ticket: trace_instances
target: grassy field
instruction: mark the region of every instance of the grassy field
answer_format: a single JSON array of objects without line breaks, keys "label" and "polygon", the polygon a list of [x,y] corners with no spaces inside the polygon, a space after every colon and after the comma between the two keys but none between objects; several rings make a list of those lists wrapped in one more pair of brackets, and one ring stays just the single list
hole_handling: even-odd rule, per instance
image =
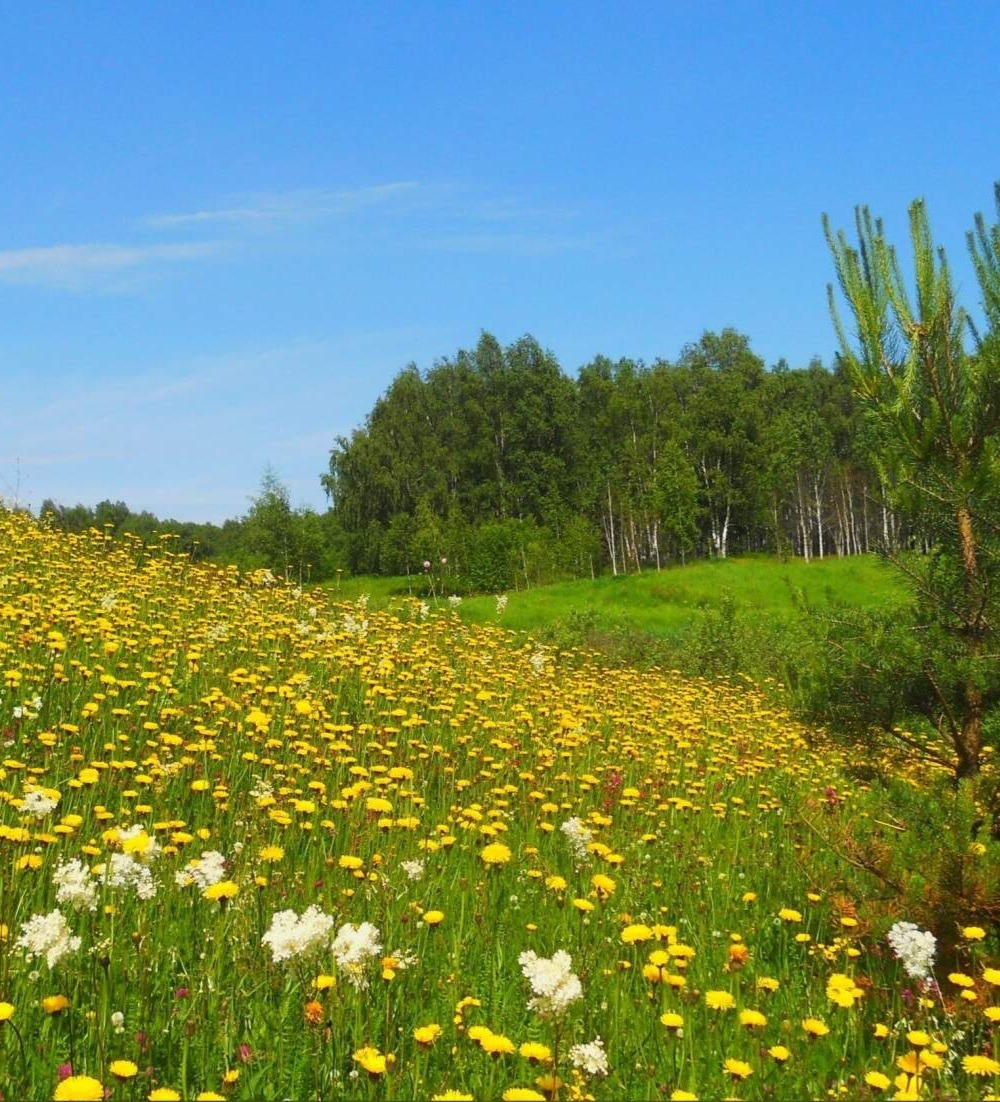
[{"label": "grassy field", "polygon": [[[724,560],[707,560],[645,573],[572,581],[508,593],[505,611],[498,616],[495,594],[464,598],[457,611],[466,623],[498,623],[511,630],[538,631],[580,613],[593,613],[604,624],[630,627],[674,644],[683,643],[707,612],[719,611],[726,596],[743,612],[775,622],[790,621],[799,615],[799,600],[816,609],[838,604],[861,608],[884,606],[905,599],[905,591],[895,570],[873,555],[810,561],[751,556]],[[331,590],[349,601],[368,593],[373,607],[386,608],[404,602],[424,579],[361,577],[345,577],[338,583],[328,583]],[[439,607],[447,607],[446,595],[434,603]]]},{"label": "grassy field", "polygon": [[[753,688],[608,667],[595,655],[571,665],[522,636],[409,604],[395,611],[247,579],[166,553],[137,557],[129,545],[39,531],[27,517],[0,517],[0,730],[0,1091],[5,1099],[215,1100],[364,1098],[525,1100],[878,1097],[981,1097],[1000,1086],[995,988],[1000,945],[973,905],[953,915],[947,967],[932,971],[934,952],[892,951],[886,933],[913,912],[839,853],[863,835],[883,852],[908,840],[904,809],[851,777],[845,753],[768,702]],[[921,814],[933,774],[902,761],[869,761],[896,777]],[[917,892],[930,882],[933,853],[902,862]],[[667,576],[597,584],[595,594],[655,584],[674,594]],[[710,570],[695,569],[685,599],[711,598]],[[995,862],[998,846],[983,841],[964,859],[970,883],[976,861]],[[781,585],[761,583],[761,599],[780,600]]]}]

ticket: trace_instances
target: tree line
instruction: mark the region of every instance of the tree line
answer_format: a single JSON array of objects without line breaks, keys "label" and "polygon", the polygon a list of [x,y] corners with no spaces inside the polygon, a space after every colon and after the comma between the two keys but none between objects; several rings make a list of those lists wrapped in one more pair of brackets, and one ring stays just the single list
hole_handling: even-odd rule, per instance
[{"label": "tree line", "polygon": [[187,522],[159,518],[150,511],[133,512],[125,502],[105,500],[92,507],[79,504],[67,507],[47,498],[39,508],[39,518],[61,531],[76,532],[97,529],[112,537],[135,536],[148,545],[168,536],[173,551],[189,555],[193,560],[207,560],[236,565],[245,570],[269,569],[277,576],[300,582],[320,581],[333,575],[344,559],[343,541],[333,513],[292,507],[288,491],[273,470],[267,469],[245,515],[220,524]]},{"label": "tree line", "polygon": [[415,573],[446,558],[473,588],[504,588],[608,569],[618,575],[699,556],[761,551],[804,556],[847,555],[914,540],[891,505],[873,456],[873,444],[846,371],[816,362],[794,370],[783,361],[768,370],[743,334],[728,329],[705,334],[674,361],[595,358],[573,377],[530,335],[505,348],[488,332],[477,343],[421,373],[413,364],[398,374],[359,429],[336,441],[324,481],[342,534],[348,567],[354,572]]},{"label": "tree line", "polygon": [[768,370],[744,334],[729,329],[706,333],[673,361],[594,358],[571,377],[531,335],[504,347],[491,335],[422,371],[412,364],[397,374],[358,430],[336,440],[322,482],[331,503],[327,512],[292,507],[286,487],[268,470],[246,514],[217,525],[162,520],[149,512],[132,512],[124,502],[103,501],[93,508],[43,502],[40,512],[65,531],[98,528],[153,539],[168,533],[192,556],[274,571],[278,576],[319,581],[341,569],[356,573],[415,575],[445,572],[452,590],[500,590],[604,572],[631,573],[697,557],[759,551],[821,559],[913,544],[920,532],[893,506],[885,471],[875,462],[876,443],[840,359],[828,370],[818,360],[795,370],[782,360]]}]

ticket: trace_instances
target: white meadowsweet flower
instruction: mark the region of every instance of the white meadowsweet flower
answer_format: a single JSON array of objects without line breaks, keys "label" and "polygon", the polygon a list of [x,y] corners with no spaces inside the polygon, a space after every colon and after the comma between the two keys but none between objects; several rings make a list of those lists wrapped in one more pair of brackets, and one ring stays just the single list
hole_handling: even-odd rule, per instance
[{"label": "white meadowsweet flower", "polygon": [[926,980],[930,979],[936,953],[936,939],[932,933],[920,930],[915,924],[908,922],[897,922],[890,929],[887,936],[887,941],[909,976],[915,979]]},{"label": "white meadowsweet flower", "polygon": [[598,1035],[592,1042],[574,1045],[569,1052],[569,1059],[573,1066],[592,1076],[607,1076],[609,1069],[608,1059],[602,1039]]},{"label": "white meadowsweet flower", "polygon": [[592,833],[582,822],[578,817],[572,817],[561,824],[560,829],[570,844],[575,864],[583,864],[588,858],[588,846],[592,838]]},{"label": "white meadowsweet flower", "polygon": [[263,935],[262,944],[270,946],[273,962],[278,963],[325,949],[329,942],[334,920],[316,905],[312,905],[299,917],[294,910],[285,910],[274,914],[268,931]]},{"label": "white meadowsweet flower", "polygon": [[349,981],[359,990],[367,987],[367,979],[364,969],[368,961],[382,954],[381,936],[378,928],[366,921],[358,925],[347,923],[340,927],[332,944],[332,951],[337,964],[345,973]]},{"label": "white meadowsweet flower", "polygon": [[35,788],[24,795],[20,809],[23,813],[31,815],[37,819],[42,819],[53,811],[59,802],[58,798]]},{"label": "white meadowsweet flower", "polygon": [[133,889],[140,900],[148,900],[154,898],[157,892],[157,886],[148,867],[129,854],[111,854],[109,861],[102,871],[106,881],[111,887]]},{"label": "white meadowsweet flower", "polygon": [[78,950],[81,944],[81,937],[72,935],[65,916],[56,908],[48,914],[36,914],[26,921],[21,929],[16,946],[25,950],[28,960],[43,956],[51,970],[63,957]]},{"label": "white meadowsweet flower", "polygon": [[412,881],[419,881],[423,876],[425,867],[424,862],[418,859],[402,861],[401,866],[409,879]]},{"label": "white meadowsweet flower", "polygon": [[192,862],[189,868],[191,878],[202,890],[221,881],[225,878],[225,857],[219,851],[205,851],[200,858]]},{"label": "white meadowsweet flower", "polygon": [[528,1008],[536,1011],[543,1016],[554,1017],[562,1015],[571,1003],[582,997],[582,988],[578,976],[573,973],[571,956],[565,950],[559,950],[550,958],[539,957],[534,951],[529,950],[521,953],[518,959],[523,974],[531,986],[533,995],[528,1004]]},{"label": "white meadowsweet flower", "polygon": [[96,911],[98,899],[98,887],[91,875],[88,867],[79,859],[73,859],[58,865],[53,874],[53,881],[57,888],[56,895],[57,902],[67,904],[77,911],[87,910]]}]

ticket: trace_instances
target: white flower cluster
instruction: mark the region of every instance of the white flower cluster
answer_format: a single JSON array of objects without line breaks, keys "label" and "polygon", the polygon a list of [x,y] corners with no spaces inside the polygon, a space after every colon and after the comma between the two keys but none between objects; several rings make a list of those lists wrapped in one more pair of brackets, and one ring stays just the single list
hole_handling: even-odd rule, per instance
[{"label": "white flower cluster", "polygon": [[273,795],[273,787],[262,777],[256,777],[250,791],[250,795],[255,799],[268,798]]},{"label": "white flower cluster", "polygon": [[418,859],[402,861],[401,866],[409,879],[412,881],[419,881],[423,876],[425,867],[424,862]]},{"label": "white flower cluster", "polygon": [[362,639],[366,637],[369,625],[367,618],[358,619],[351,613],[349,612],[344,615],[342,623],[343,629],[346,633],[357,636]]},{"label": "white flower cluster", "polygon": [[574,1045],[569,1052],[569,1060],[575,1068],[582,1070],[585,1074],[593,1076],[607,1076],[609,1069],[608,1059],[602,1039],[598,1035],[592,1042]]},{"label": "white flower cluster", "polygon": [[292,910],[285,910],[274,914],[269,928],[262,938],[262,943],[270,947],[274,963],[278,963],[320,951],[328,946],[334,919],[315,905],[311,905],[300,917]]},{"label": "white flower cluster", "polygon": [[521,953],[518,959],[523,974],[531,985],[533,996],[528,1003],[528,1008],[546,1017],[556,1017],[564,1013],[571,1003],[582,997],[582,988],[578,976],[572,972],[572,959],[565,950],[559,950],[550,958],[539,957],[534,951],[529,950]]},{"label": "white flower cluster", "polygon": [[379,930],[371,923],[363,922],[359,925],[347,923],[340,927],[332,944],[333,954],[339,968],[343,970],[347,978],[357,989],[361,990],[367,987],[367,979],[364,969],[368,961],[383,954]]},{"label": "white flower cluster", "polygon": [[888,932],[887,941],[909,976],[914,979],[929,980],[936,955],[936,939],[932,933],[920,930],[915,924],[908,922],[896,922]]},{"label": "white flower cluster", "polygon": [[73,936],[64,915],[57,908],[48,914],[35,914],[22,926],[16,946],[25,950],[29,960],[38,957],[44,957],[49,968],[54,968],[62,957],[78,950],[81,944],[81,937]]},{"label": "white flower cluster", "polygon": [[18,720],[25,719],[35,719],[42,706],[41,696],[35,695],[30,702],[24,705],[18,705],[13,707],[12,712],[13,718]]},{"label": "white flower cluster", "polygon": [[455,595],[449,595],[448,600],[449,606],[453,609],[457,609],[461,605],[462,601],[461,596]]},{"label": "white flower cluster", "polygon": [[592,833],[582,822],[578,817],[572,817],[561,824],[560,829],[567,839],[572,851],[574,863],[580,865],[586,862],[588,858],[588,846],[592,839]]},{"label": "white flower cluster", "polygon": [[116,853],[111,855],[109,862],[104,868],[103,873],[107,883],[114,888],[131,888],[141,900],[148,900],[154,898],[157,892],[157,886],[148,867],[130,855]]},{"label": "white flower cluster", "polygon": [[203,891],[208,887],[219,882],[225,878],[225,856],[217,851],[205,851],[199,859],[192,860],[185,869],[179,870],[175,875],[176,882],[180,888],[195,884]]},{"label": "white flower cluster", "polygon": [[508,602],[508,594],[498,594],[496,597],[496,614],[498,617],[502,616],[506,609]]},{"label": "white flower cluster", "polygon": [[56,895],[57,902],[67,904],[77,911],[87,910],[96,911],[98,899],[98,887],[91,875],[88,867],[79,859],[74,859],[67,862],[62,863],[54,870],[53,881],[57,888]]},{"label": "white flower cluster", "polygon": [[38,819],[42,819],[54,810],[59,800],[40,790],[36,789],[26,793],[22,801],[20,810],[25,814],[29,814]]},{"label": "white flower cluster", "polygon": [[541,676],[544,671],[547,658],[544,652],[540,650],[536,650],[529,659],[529,663],[533,671],[536,676]]}]

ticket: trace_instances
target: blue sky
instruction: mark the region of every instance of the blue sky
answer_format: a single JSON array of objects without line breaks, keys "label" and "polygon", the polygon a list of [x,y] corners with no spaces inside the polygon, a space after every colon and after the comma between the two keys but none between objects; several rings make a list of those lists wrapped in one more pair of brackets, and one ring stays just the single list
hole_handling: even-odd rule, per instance
[{"label": "blue sky", "polygon": [[968,297],[975,297],[963,241],[974,210],[992,211],[992,182],[1000,176],[999,7],[987,4],[598,4],[572,3],[9,5],[0,19],[0,495],[36,506],[47,496],[67,504],[110,497],[181,519],[219,519],[244,512],[268,462],[288,485],[295,503],[324,506],[319,481],[333,438],[358,424],[397,370],[412,360],[425,367],[490,330],[506,343],[530,331],[572,372],[593,356],[672,357],[706,328],[739,327],[767,362],[829,360],[834,346],[823,290],[832,272],[820,228],[821,211],[848,226],[855,202],[868,202],[901,240],[907,202],[922,195]]}]

